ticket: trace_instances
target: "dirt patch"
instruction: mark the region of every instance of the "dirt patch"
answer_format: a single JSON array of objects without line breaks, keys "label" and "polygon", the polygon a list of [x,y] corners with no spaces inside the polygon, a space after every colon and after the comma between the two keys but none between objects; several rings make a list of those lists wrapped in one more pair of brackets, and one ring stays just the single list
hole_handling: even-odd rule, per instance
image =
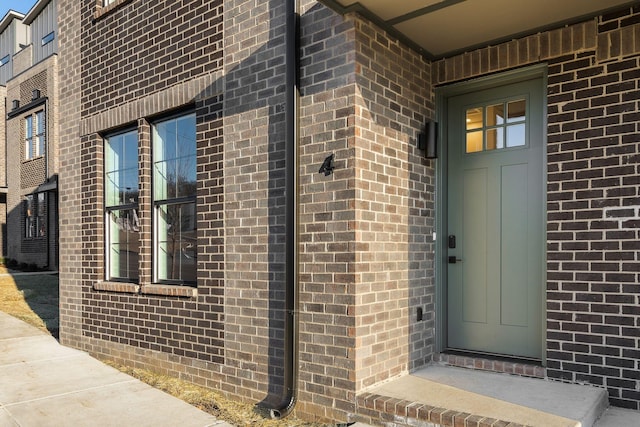
[{"label": "dirt patch", "polygon": [[147,370],[127,367],[108,361],[104,362],[127,374],[180,399],[235,426],[276,427],[326,427],[328,424],[310,423],[290,416],[282,420],[274,420],[266,419],[255,411],[255,406],[226,399],[218,392],[198,386],[183,380],[157,374]]}]

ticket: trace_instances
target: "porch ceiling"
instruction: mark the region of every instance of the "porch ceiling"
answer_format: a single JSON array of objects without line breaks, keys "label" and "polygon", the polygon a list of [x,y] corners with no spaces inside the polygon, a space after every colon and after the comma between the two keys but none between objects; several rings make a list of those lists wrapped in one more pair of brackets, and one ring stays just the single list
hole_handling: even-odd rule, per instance
[{"label": "porch ceiling", "polygon": [[601,13],[636,3],[638,1],[619,0],[426,0],[319,0],[340,13],[357,11],[404,39],[426,56],[432,59],[444,57],[483,46],[493,44],[593,17]]}]

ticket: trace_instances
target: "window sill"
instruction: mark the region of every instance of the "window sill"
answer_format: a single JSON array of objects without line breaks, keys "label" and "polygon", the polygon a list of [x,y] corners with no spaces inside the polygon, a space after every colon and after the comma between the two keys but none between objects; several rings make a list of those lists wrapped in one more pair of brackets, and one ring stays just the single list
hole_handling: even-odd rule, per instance
[{"label": "window sill", "polygon": [[44,155],[38,155],[27,159],[23,159],[22,164],[32,162],[41,159],[45,158],[44,157]]},{"label": "window sill", "polygon": [[172,285],[153,284],[149,285],[146,285],[141,288],[141,294],[158,295],[168,296],[185,297],[197,297],[197,288],[193,287],[186,286]]},{"label": "window sill", "polygon": [[188,286],[155,284],[142,285],[126,282],[100,281],[93,284],[93,290],[124,293],[150,295],[154,295],[180,297],[187,297],[192,298],[197,297],[197,288]]},{"label": "window sill", "polygon": [[117,292],[126,293],[139,293],[141,287],[137,284],[124,282],[115,282],[104,281],[100,282],[94,283],[93,288],[94,290],[103,291]]},{"label": "window sill", "polygon": [[97,20],[115,10],[119,8],[124,4],[131,2],[131,0],[117,0],[107,6],[103,6],[103,0],[96,0],[97,2],[96,8],[94,14],[94,19]]}]

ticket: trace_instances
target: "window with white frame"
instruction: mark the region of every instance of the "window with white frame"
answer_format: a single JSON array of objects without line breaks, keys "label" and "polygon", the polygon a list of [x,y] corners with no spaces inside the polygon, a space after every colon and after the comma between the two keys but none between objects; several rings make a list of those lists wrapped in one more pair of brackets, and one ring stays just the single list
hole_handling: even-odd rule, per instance
[{"label": "window with white frame", "polygon": [[153,165],[154,249],[155,281],[162,283],[185,284],[196,284],[197,253],[196,230],[196,118],[194,113],[157,122],[153,127]]},{"label": "window with white frame", "polygon": [[106,258],[107,266],[106,270],[107,280],[126,281],[134,282],[138,280],[138,265],[139,233],[140,227],[138,209],[139,188],[138,183],[138,141],[137,130],[109,136],[105,140],[105,199],[106,231]]},{"label": "window with white frame", "polygon": [[46,146],[46,117],[44,111],[40,111],[34,114],[35,120],[35,142],[34,146],[35,152],[35,156],[42,156],[45,154]]},{"label": "window with white frame", "polygon": [[25,117],[25,146],[24,157],[26,161],[37,157],[44,156],[46,152],[46,116],[44,110],[42,110]]}]

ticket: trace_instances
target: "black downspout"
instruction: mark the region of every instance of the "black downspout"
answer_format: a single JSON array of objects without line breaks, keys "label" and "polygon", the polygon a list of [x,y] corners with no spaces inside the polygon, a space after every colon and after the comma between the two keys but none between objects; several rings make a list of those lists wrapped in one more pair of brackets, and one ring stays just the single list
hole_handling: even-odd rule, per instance
[{"label": "black downspout", "polygon": [[285,333],[284,354],[284,386],[283,393],[280,403],[274,407],[265,407],[269,412],[269,416],[274,419],[282,419],[291,413],[296,403],[297,391],[298,357],[298,166],[299,114],[299,17],[297,0],[286,0],[286,12],[285,47],[286,51],[285,92],[285,151],[286,173],[285,180],[285,232],[286,236],[285,251]]}]

